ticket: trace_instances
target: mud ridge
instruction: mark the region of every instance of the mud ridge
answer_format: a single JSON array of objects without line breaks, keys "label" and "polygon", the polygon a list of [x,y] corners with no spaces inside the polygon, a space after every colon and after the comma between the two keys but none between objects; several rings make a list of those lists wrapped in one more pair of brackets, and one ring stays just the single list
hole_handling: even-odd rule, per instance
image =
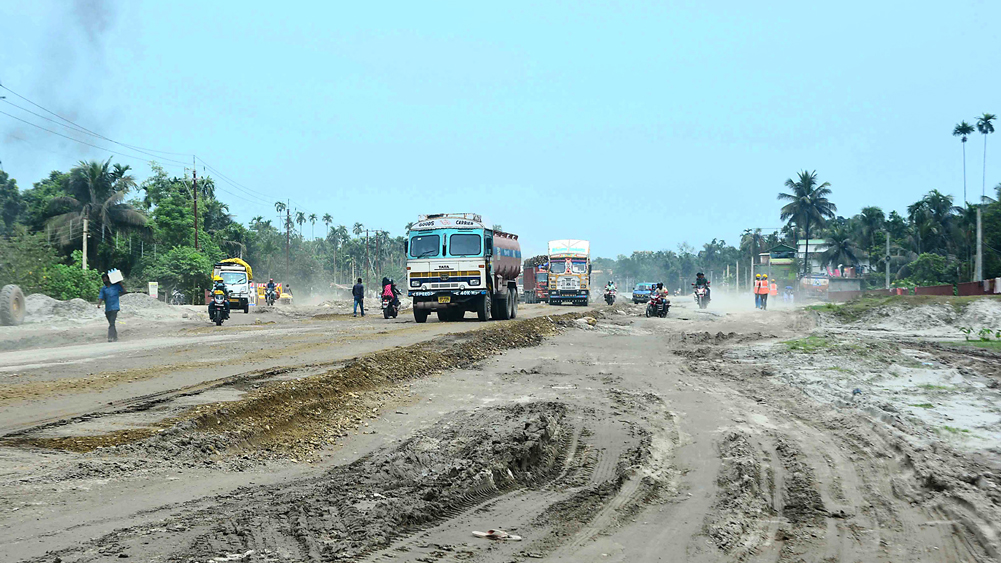
[{"label": "mud ridge", "polygon": [[276,382],[252,391],[238,401],[201,405],[180,416],[162,421],[156,427],[114,432],[93,436],[76,436],[68,439],[19,437],[11,444],[86,452],[113,446],[140,454],[144,451],[159,459],[163,452],[191,451],[197,457],[215,458],[243,453],[267,458],[288,457],[302,459],[339,436],[360,426],[388,397],[385,391],[404,381],[440,374],[447,370],[470,367],[491,356],[510,349],[537,345],[545,338],[573,326],[582,313],[569,313],[508,322],[483,329],[439,338],[396,349],[377,352],[339,363],[339,367],[297,380]]},{"label": "mud ridge", "polygon": [[[144,551],[167,560],[203,561],[228,554],[254,552],[253,561],[354,560],[367,553],[389,546],[393,539],[419,531],[502,494],[520,488],[545,486],[564,473],[575,428],[565,405],[553,402],[541,402],[450,413],[435,425],[392,448],[378,450],[349,465],[335,468],[320,476],[279,485],[238,490],[192,515],[171,518],[151,526],[127,529],[95,540],[80,550],[48,554],[44,560],[51,561],[53,555],[86,557],[96,550],[126,552]],[[177,530],[189,530],[189,540],[180,545]]]}]

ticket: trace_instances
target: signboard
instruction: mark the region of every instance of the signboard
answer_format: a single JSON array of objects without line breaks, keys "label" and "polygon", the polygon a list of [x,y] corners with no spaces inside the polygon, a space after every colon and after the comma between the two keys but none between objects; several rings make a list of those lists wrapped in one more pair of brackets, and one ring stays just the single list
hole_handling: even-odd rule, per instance
[{"label": "signboard", "polygon": [[585,257],[589,255],[589,241],[573,239],[562,239],[558,240],[549,241],[549,256],[570,255]]},{"label": "signboard", "polygon": [[148,282],[148,293],[151,298],[158,299],[158,282],[152,281],[154,282]]}]

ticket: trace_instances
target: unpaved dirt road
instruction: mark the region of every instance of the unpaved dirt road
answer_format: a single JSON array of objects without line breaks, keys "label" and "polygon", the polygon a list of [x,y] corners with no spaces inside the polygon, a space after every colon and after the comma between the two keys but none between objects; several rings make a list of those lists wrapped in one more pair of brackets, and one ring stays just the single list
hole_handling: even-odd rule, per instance
[{"label": "unpaved dirt road", "polygon": [[[947,341],[965,318],[1001,323],[997,301],[891,305],[864,315],[798,310],[757,311],[721,298],[707,311],[696,311],[681,297],[667,319],[643,318],[642,307],[524,308],[524,321],[426,324],[303,315],[271,325],[232,326],[223,341],[218,332],[183,326],[150,335],[151,344],[86,363],[64,348],[37,348],[41,367],[22,363],[0,386],[0,532],[3,560],[64,561],[452,561],[995,561],[999,559],[1001,391],[998,353]],[[932,335],[886,323],[909,315],[940,324]],[[522,537],[522,541],[489,541],[471,533],[499,528]],[[922,306],[956,313],[937,317]]]}]

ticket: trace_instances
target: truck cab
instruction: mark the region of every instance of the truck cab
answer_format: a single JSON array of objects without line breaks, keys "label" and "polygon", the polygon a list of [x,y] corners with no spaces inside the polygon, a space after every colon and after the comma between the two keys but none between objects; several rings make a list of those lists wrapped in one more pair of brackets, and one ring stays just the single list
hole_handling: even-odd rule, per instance
[{"label": "truck cab", "polygon": [[576,239],[564,239],[549,241],[548,286],[548,304],[553,305],[568,303],[579,306],[586,306],[590,299],[590,289],[591,265],[588,241]]},{"label": "truck cab", "polygon": [[420,323],[425,322],[431,311],[436,312],[440,321],[460,320],[468,310],[476,312],[479,320],[513,318],[516,314],[518,293],[516,280],[521,272],[521,251],[516,235],[492,230],[484,225],[478,214],[435,214],[421,216],[419,221],[412,226],[407,238],[407,295],[412,298],[415,320]]},{"label": "truck cab", "polygon": [[238,309],[248,313],[252,297],[251,283],[253,279],[252,269],[248,263],[239,258],[230,258],[216,263],[213,268],[213,276],[221,276],[229,294],[230,307],[233,311]]}]

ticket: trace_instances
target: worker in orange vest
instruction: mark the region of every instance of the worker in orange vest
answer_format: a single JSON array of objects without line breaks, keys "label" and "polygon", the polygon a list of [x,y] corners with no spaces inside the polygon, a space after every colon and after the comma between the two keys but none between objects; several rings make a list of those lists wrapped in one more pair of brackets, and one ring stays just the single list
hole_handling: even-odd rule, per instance
[{"label": "worker in orange vest", "polygon": [[756,308],[761,308],[761,294],[760,290],[761,286],[761,274],[756,274],[754,283],[753,288],[753,292],[755,296],[755,304]]},{"label": "worker in orange vest", "polygon": [[773,279],[770,284],[769,293],[770,296],[777,297],[778,293],[778,288],[777,284]]},{"label": "worker in orange vest", "polygon": [[761,299],[761,309],[766,311],[767,307],[767,301],[770,291],[768,278],[767,274],[763,274],[762,279],[760,283],[760,289],[759,291]]}]

